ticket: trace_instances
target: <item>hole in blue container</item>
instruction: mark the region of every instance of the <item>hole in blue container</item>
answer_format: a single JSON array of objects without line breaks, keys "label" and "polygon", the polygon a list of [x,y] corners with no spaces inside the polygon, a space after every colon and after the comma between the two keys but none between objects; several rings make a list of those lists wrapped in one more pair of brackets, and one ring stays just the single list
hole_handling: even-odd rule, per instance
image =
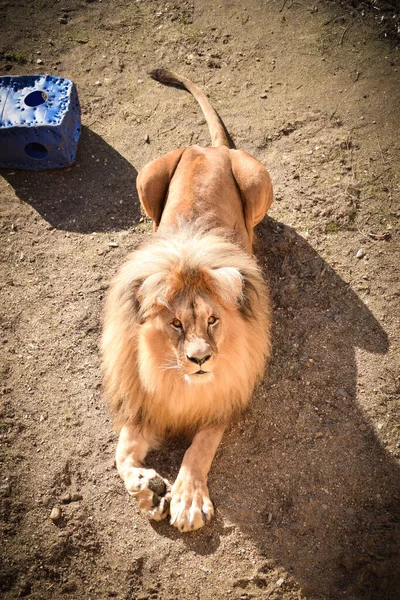
[{"label": "hole in blue container", "polygon": [[32,107],[38,106],[46,102],[47,98],[47,94],[46,93],[42,91],[37,90],[30,93],[25,97],[24,101],[27,106]]},{"label": "hole in blue container", "polygon": [[29,143],[25,148],[25,152],[30,158],[37,159],[43,159],[47,157],[48,152],[47,148],[43,145],[35,142],[31,143]]}]

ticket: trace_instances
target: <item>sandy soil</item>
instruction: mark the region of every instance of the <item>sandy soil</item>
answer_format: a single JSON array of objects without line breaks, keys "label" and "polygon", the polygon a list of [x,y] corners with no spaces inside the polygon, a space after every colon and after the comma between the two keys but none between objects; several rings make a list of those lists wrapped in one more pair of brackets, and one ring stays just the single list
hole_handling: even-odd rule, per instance
[{"label": "sandy soil", "polygon": [[[399,82],[398,11],[393,3],[314,0],[175,0],[31,1],[1,0],[0,66],[2,74],[60,73],[76,81],[83,112],[83,129],[76,164],[71,169],[48,172],[4,171],[0,180],[3,338],[2,342],[1,457],[1,594],[4,599],[222,599],[394,599],[399,597],[399,407]],[[126,493],[113,465],[116,440],[101,390],[98,346],[100,317],[106,285],[127,254],[152,231],[150,223],[141,216],[135,188],[136,172],[148,161],[178,146],[210,141],[197,103],[185,92],[156,84],[146,71],[161,64],[179,70],[203,86],[222,117],[237,147],[252,153],[270,169],[276,197],[269,216],[259,227],[258,257],[271,284],[274,303],[274,353],[269,369],[247,415],[226,434],[211,471],[210,488],[217,510],[214,522],[197,533],[181,535],[167,523],[153,524],[144,519]],[[167,478],[175,478],[185,446],[177,441],[154,454],[150,461]],[[58,506],[62,516],[53,523],[49,513]]]}]

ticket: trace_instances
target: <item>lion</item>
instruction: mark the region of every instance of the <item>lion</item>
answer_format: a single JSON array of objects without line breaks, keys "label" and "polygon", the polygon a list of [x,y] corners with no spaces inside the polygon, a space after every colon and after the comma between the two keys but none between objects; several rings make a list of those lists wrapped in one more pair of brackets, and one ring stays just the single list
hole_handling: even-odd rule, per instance
[{"label": "lion", "polygon": [[[153,221],[154,234],[131,255],[110,284],[105,303],[102,340],[102,365],[105,390],[119,435],[116,453],[117,468],[129,494],[135,496],[142,511],[151,519],[158,521],[170,515],[170,523],[182,532],[197,530],[212,518],[214,510],[208,491],[207,478],[215,453],[227,426],[247,407],[256,384],[263,376],[266,361],[270,354],[270,301],[267,286],[252,251],[254,226],[264,217],[273,200],[271,180],[265,166],[244,151],[231,149],[225,130],[216,112],[202,91],[188,79],[165,69],[157,69],[150,74],[160,82],[186,88],[200,104],[210,131],[212,146],[205,148],[197,146],[176,149],[145,166],[138,175],[137,188],[142,207]],[[146,455],[168,436],[189,435],[191,440],[173,486],[145,464]]]}]

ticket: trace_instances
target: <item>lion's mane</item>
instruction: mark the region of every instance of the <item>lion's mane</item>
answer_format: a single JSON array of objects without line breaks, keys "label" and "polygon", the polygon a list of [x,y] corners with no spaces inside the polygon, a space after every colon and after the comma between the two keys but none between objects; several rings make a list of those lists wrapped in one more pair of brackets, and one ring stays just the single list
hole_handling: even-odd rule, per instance
[{"label": "lion's mane", "polygon": [[[135,420],[159,436],[169,431],[191,430],[198,425],[226,423],[247,406],[255,385],[262,376],[266,359],[270,353],[270,307],[268,291],[256,261],[222,230],[208,229],[201,223],[181,224],[176,227],[156,233],[132,254],[111,283],[105,305],[102,345],[104,384],[117,429],[130,420]],[[226,336],[219,363],[210,382],[192,385],[177,375],[176,371],[160,368],[168,339],[158,339],[151,347],[143,341],[143,327],[151,327],[152,315],[157,307],[168,306],[176,295],[184,293],[189,289],[211,293],[214,300],[231,308],[224,323]],[[238,276],[241,280],[240,294],[237,298]]]}]

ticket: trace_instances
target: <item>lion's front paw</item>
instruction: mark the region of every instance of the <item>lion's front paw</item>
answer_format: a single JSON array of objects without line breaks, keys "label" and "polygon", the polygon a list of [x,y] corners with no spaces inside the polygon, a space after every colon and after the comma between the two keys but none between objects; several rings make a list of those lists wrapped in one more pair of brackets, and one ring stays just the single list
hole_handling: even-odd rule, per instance
[{"label": "lion's front paw", "polygon": [[206,522],[210,521],[214,513],[213,505],[209,497],[207,486],[205,482],[190,478],[180,479],[178,478],[172,489],[170,510],[171,520],[171,524],[178,528],[182,532],[193,531],[203,527]]},{"label": "lion's front paw", "polygon": [[134,468],[125,479],[125,483],[128,493],[136,497],[140,509],[150,519],[160,521],[168,515],[171,496],[171,486],[168,481],[162,478],[157,472],[152,469]]}]

